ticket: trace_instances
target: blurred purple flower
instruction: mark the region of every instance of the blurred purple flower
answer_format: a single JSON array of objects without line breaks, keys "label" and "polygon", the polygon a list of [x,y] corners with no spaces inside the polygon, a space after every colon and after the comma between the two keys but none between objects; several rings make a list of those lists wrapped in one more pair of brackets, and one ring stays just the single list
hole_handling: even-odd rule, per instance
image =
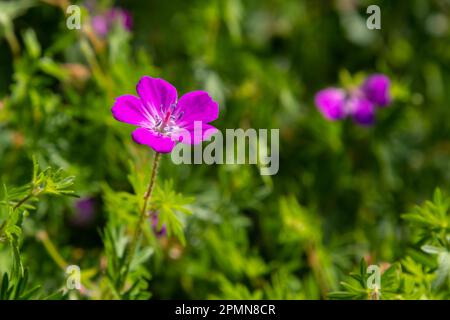
[{"label": "blurred purple flower", "polygon": [[344,90],[336,88],[327,88],[318,92],[315,97],[315,102],[320,111],[324,117],[330,120],[337,120],[342,119],[346,117],[346,113],[343,107],[345,103],[346,99],[346,94]]},{"label": "blurred purple flower", "polygon": [[391,101],[390,92],[389,93],[390,85],[390,81],[388,77],[382,74],[374,74],[366,79],[362,87],[362,90],[367,98],[375,104],[382,107],[389,105]]},{"label": "blurred purple flower", "polygon": [[75,210],[74,215],[71,220],[74,225],[81,226],[86,226],[90,224],[94,221],[95,215],[95,202],[94,198],[89,197],[85,197],[77,200],[74,205]]},{"label": "blurred purple flower", "polygon": [[167,233],[166,226],[164,223],[159,230],[159,226],[158,228],[159,221],[157,212],[152,212],[150,217],[153,231],[158,238],[164,237]]},{"label": "blurred purple flower", "polygon": [[361,125],[366,126],[372,125],[375,121],[375,114],[377,107],[385,107],[391,103],[390,88],[390,81],[387,76],[380,74],[375,74],[368,77],[360,87],[348,92],[340,88],[327,88],[318,92],[315,97],[315,103],[317,107],[326,119],[333,121],[343,119],[350,115],[355,122]]},{"label": "blurred purple flower", "polygon": [[373,103],[363,95],[355,94],[349,97],[346,103],[347,103],[348,112],[352,117],[355,122],[361,125],[366,126],[372,125],[375,121],[375,107]]},{"label": "blurred purple flower", "polygon": [[132,132],[132,139],[137,143],[147,145],[157,152],[162,153],[170,153],[178,142],[189,144],[197,144],[215,133],[218,130],[208,123],[217,119],[219,114],[218,104],[204,91],[193,91],[183,95],[178,101],[176,88],[165,80],[147,76],[143,76],[138,83],[136,90],[139,97],[132,95],[122,95],[117,98],[112,108],[112,114],[116,120],[140,127]]},{"label": "blurred purple flower", "polygon": [[112,24],[115,22],[120,22],[120,24],[125,30],[130,31],[132,30],[133,22],[133,20],[130,12],[127,10],[121,8],[115,7],[116,8],[112,8],[108,11],[107,11],[106,15],[108,19],[111,23]]},{"label": "blurred purple flower", "polygon": [[127,31],[131,31],[133,24],[133,20],[131,15],[129,11],[118,7],[114,7],[109,9],[105,11],[100,11],[95,0],[90,0],[85,2],[86,7],[92,16],[91,21],[91,25],[94,31],[97,35],[101,37],[105,37],[110,31],[114,24],[118,23],[123,29]]}]

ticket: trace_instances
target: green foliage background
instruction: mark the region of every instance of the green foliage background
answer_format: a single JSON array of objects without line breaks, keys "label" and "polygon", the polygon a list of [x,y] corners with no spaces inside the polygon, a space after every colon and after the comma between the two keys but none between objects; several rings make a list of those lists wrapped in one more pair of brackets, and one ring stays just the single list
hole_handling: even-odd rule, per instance
[{"label": "green foliage background", "polygon": [[[375,1],[252,0],[168,1],[99,1],[104,8],[117,4],[130,10],[135,21],[131,34],[116,26],[104,40],[84,30],[67,30],[64,1],[0,1],[0,178],[4,186],[0,204],[0,273],[4,274],[0,298],[24,298],[137,299],[141,298],[304,299],[348,298],[417,299],[448,299],[450,295],[450,220],[448,191],[450,186],[450,4],[449,0]],[[110,111],[115,97],[127,93],[135,94],[135,85],[142,75],[164,78],[176,86],[179,94],[198,89],[206,90],[220,103],[220,117],[214,124],[219,128],[280,128],[280,169],[276,176],[261,176],[256,165],[175,165],[164,155],[151,208],[159,212],[171,235],[156,238],[149,221],[130,275],[124,275],[121,268],[124,249],[137,221],[138,210],[151,167],[152,151],[131,141],[132,127],[114,121]],[[348,121],[329,123],[319,113],[312,102],[316,91],[330,85],[350,86],[372,72],[386,73],[392,80],[393,105],[378,112],[376,126],[364,129]],[[70,192],[95,200],[95,220],[86,226],[73,225],[76,197],[59,197]],[[82,269],[83,291],[66,291],[66,266],[76,264]],[[382,30],[367,30],[365,10],[371,3],[381,6]],[[367,264],[380,265],[384,271],[379,292],[367,287]],[[89,14],[83,9],[82,24],[89,25]],[[58,177],[63,173],[46,167],[62,168],[67,178]],[[27,206],[15,207],[27,195]],[[127,290],[121,293],[119,282],[125,281]],[[49,189],[36,189],[44,180]]]}]

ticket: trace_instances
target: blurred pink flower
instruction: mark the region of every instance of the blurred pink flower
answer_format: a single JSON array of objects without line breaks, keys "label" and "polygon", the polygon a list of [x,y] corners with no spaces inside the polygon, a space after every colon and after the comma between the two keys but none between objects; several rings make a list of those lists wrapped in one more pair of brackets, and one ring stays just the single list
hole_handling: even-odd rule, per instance
[{"label": "blurred pink flower", "polygon": [[101,37],[105,37],[110,31],[113,26],[117,23],[122,26],[124,30],[128,31],[132,31],[133,21],[132,16],[128,10],[123,9],[119,7],[115,7],[102,11],[98,8],[96,0],[91,0],[84,3],[86,7],[92,16],[91,21],[91,25],[94,31],[97,35]]},{"label": "blurred pink flower", "polygon": [[339,120],[351,116],[355,122],[361,125],[372,125],[375,121],[375,114],[377,107],[385,107],[391,103],[390,88],[390,81],[387,76],[380,74],[375,74],[368,77],[362,85],[356,89],[348,92],[340,88],[327,88],[318,92],[315,97],[315,104],[325,118],[332,121]]}]

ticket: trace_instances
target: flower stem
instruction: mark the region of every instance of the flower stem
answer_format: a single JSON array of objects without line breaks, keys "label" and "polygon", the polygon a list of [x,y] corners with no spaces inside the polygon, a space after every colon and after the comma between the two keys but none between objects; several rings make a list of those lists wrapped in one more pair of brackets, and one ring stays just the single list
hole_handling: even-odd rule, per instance
[{"label": "flower stem", "polygon": [[36,236],[43,244],[47,252],[54,261],[61,269],[66,270],[67,266],[69,265],[66,261],[61,255],[53,243],[50,239],[47,232],[45,231],[38,231]]},{"label": "flower stem", "polygon": [[14,206],[13,210],[16,210],[17,209],[22,205],[28,200],[32,197],[32,193],[29,194],[21,200]]},{"label": "flower stem", "polygon": [[128,273],[136,250],[137,244],[141,236],[143,230],[142,225],[145,219],[148,215],[147,210],[148,203],[151,198],[152,193],[155,185],[158,168],[161,156],[157,151],[154,158],[150,181],[147,190],[144,195],[144,200],[137,225],[135,231],[134,235],[131,242],[126,255],[126,261],[125,265],[126,267],[124,275],[123,275],[121,287],[125,284]]}]

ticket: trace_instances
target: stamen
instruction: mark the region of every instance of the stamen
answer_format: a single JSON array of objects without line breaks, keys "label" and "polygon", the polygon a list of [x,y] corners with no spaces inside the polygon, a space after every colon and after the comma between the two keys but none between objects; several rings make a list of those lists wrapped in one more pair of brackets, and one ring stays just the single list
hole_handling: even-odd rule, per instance
[{"label": "stamen", "polygon": [[176,112],[176,104],[172,104],[164,111],[162,104],[160,107],[161,111],[161,117],[155,117],[155,125],[154,127],[156,131],[162,134],[169,134],[173,132],[177,128],[176,125],[176,121],[181,118],[184,114],[184,112],[180,113]]},{"label": "stamen", "polygon": [[184,115],[184,111],[183,111],[179,113],[176,120],[174,121],[179,121]]}]

